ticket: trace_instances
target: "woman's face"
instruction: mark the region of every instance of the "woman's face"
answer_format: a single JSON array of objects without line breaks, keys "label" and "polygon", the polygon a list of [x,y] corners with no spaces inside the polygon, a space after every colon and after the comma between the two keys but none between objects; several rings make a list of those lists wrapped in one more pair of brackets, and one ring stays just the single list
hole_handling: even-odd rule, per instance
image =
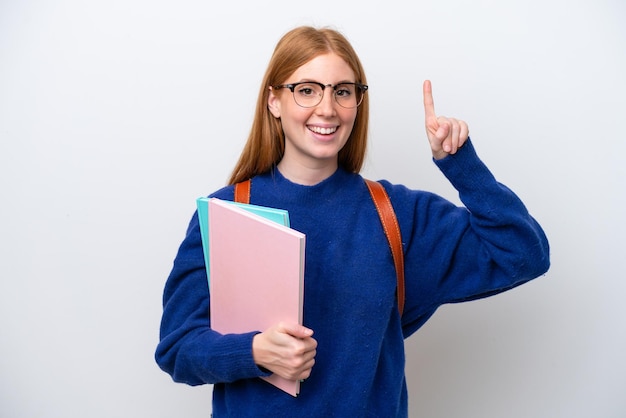
[{"label": "woman's face", "polygon": [[[274,117],[280,118],[285,137],[285,153],[279,166],[298,167],[309,169],[325,168],[333,171],[337,168],[338,154],[349,138],[357,115],[357,108],[346,108],[339,105],[335,99],[333,88],[327,86],[324,91],[323,98],[317,106],[305,108],[297,104],[291,91],[287,88],[270,91],[268,106]],[[297,69],[284,83],[287,84],[305,81],[312,81],[333,86],[342,82],[356,82],[354,72],[344,60],[333,53],[318,56]]]}]

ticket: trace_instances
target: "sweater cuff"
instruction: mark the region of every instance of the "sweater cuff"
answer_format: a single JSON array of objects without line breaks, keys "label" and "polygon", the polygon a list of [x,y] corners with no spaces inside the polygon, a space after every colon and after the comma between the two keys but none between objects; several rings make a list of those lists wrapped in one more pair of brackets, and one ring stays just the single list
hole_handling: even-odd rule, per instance
[{"label": "sweater cuff", "polygon": [[482,189],[476,186],[483,186],[496,182],[495,178],[484,163],[480,160],[469,137],[465,144],[454,154],[449,155],[439,160],[433,159],[433,161],[450,182],[456,190],[462,194],[467,191],[474,191]]},{"label": "sweater cuff", "polygon": [[213,360],[219,362],[220,366],[224,373],[224,381],[233,381],[237,380],[272,375],[270,371],[260,368],[254,361],[252,350],[252,340],[259,332],[257,331],[241,334],[228,334],[221,336],[221,351],[223,354]]}]

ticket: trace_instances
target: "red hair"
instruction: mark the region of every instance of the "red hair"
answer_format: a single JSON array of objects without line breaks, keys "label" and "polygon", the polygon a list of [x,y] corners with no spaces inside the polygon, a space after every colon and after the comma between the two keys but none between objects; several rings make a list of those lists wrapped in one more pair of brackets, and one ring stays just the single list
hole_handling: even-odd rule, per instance
[{"label": "red hair", "polygon": [[[267,69],[260,89],[251,130],[243,150],[229,180],[230,185],[267,172],[282,159],[284,154],[285,140],[280,120],[276,119],[268,110],[269,87],[283,83],[300,67],[318,56],[333,52],[345,61],[354,72],[357,83],[367,84],[363,68],[356,53],[347,39],[340,33],[335,30],[327,28],[318,29],[306,26],[293,29],[285,34],[277,44]],[[338,165],[350,172],[359,173],[364,161],[367,143],[369,108],[368,96],[366,93],[358,109],[352,132],[346,144],[338,154]]]}]

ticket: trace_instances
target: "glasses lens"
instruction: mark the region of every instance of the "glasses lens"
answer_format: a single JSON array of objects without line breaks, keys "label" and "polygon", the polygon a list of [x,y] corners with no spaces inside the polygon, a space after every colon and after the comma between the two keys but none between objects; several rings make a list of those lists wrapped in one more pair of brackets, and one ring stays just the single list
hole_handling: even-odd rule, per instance
[{"label": "glasses lens", "polygon": [[346,108],[355,108],[361,103],[363,95],[360,86],[356,85],[353,83],[347,83],[343,84],[338,84],[335,88],[335,98],[338,104]]},{"label": "glasses lens", "polygon": [[316,106],[321,102],[323,95],[323,89],[318,85],[314,83],[303,83],[295,86],[293,90],[294,98],[297,104],[303,107],[312,107]]}]

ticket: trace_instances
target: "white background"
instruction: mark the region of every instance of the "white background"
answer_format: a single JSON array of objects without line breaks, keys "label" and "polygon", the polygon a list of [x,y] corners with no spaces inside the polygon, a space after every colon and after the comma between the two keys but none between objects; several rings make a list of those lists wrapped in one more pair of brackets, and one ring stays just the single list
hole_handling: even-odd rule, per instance
[{"label": "white background", "polygon": [[406,343],[411,417],[614,418],[626,416],[626,352],[624,246],[626,79],[626,6],[622,0],[398,1],[239,2],[126,0],[84,1],[0,0],[0,381],[0,416],[5,417],[208,417],[212,388],[177,385],[154,364],[153,353],[158,340],[162,288],[197,198],[224,185],[249,130],[259,84],[276,41],[290,28],[301,24],[330,25],[346,34],[360,55],[367,72],[371,98],[371,146],[364,175],[434,191],[456,201],[456,195],[431,162],[423,127],[421,81],[432,79],[437,113],[468,120],[476,149],[498,178],[519,194],[550,237],[553,266],[546,276],[496,298],[441,308],[431,321]]}]

